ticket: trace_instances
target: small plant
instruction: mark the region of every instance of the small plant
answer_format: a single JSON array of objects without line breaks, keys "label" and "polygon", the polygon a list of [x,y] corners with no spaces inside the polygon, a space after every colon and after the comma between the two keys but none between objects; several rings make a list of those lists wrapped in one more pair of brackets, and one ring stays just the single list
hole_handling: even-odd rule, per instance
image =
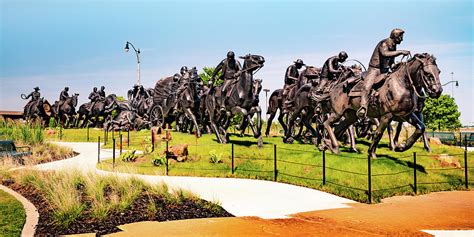
[{"label": "small plant", "polygon": [[134,151],[128,151],[121,154],[119,158],[121,158],[122,161],[127,162],[134,162],[137,158],[137,156],[135,154],[136,150],[132,150]]},{"label": "small plant", "polygon": [[209,153],[210,158],[210,162],[215,164],[220,163],[224,162],[222,160],[222,153],[218,154],[217,154],[215,150],[211,150]]},{"label": "small plant", "polygon": [[152,154],[152,161],[153,165],[158,166],[165,165],[166,163],[166,155],[161,153],[157,153],[159,152]]}]

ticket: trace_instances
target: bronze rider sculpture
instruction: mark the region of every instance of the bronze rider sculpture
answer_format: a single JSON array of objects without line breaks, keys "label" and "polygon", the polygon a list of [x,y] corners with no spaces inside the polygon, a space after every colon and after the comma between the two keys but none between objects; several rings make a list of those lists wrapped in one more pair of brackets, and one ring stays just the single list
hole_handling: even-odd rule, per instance
[{"label": "bronze rider sculpture", "polygon": [[294,63],[294,64],[289,66],[286,71],[284,80],[285,86],[284,84],[283,91],[281,97],[278,98],[280,101],[285,100],[284,105],[283,103],[284,111],[286,112],[291,101],[289,97],[288,99],[287,97],[291,89],[293,89],[297,83],[299,76],[299,72],[298,70],[305,66],[304,62],[300,59],[297,59]]},{"label": "bronze rider sculpture", "polygon": [[216,67],[211,77],[211,79],[208,83],[210,88],[213,88],[214,83],[216,75],[221,71],[222,71],[220,78],[224,80],[221,93],[221,110],[225,110],[225,105],[227,90],[230,85],[234,80],[240,76],[241,65],[239,61],[235,59],[235,55],[233,51],[228,51],[226,59],[222,60]]},{"label": "bronze rider sculpture", "polygon": [[403,55],[405,56],[410,54],[410,52],[406,50],[397,50],[395,46],[403,41],[404,30],[396,28],[391,31],[390,37],[379,42],[376,46],[370,59],[368,72],[366,77],[364,80],[364,85],[363,89],[361,93],[361,102],[360,107],[357,112],[357,117],[363,118],[366,116],[369,97],[369,94],[376,79],[380,75],[388,73],[392,67],[394,63],[394,59],[398,56]]}]

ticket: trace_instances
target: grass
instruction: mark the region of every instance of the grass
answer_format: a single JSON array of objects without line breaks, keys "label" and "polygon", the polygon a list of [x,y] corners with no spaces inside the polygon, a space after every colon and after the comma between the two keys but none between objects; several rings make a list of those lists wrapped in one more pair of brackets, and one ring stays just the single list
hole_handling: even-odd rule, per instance
[{"label": "grass", "polygon": [[[349,153],[348,147],[342,147],[340,156],[326,152],[326,185],[322,185],[322,153],[312,145],[298,143],[292,144],[283,144],[281,137],[264,138],[264,148],[257,148],[256,139],[248,136],[244,137],[230,136],[234,145],[235,171],[232,175],[231,144],[218,144],[213,135],[205,135],[201,138],[197,139],[193,136],[172,131],[172,139],[168,146],[179,144],[189,144],[189,156],[187,162],[177,162],[170,159],[169,175],[187,176],[232,177],[273,180],[274,176],[274,146],[276,144],[278,177],[278,181],[322,190],[355,200],[367,203],[368,176],[367,172],[368,162],[367,157],[368,141],[359,138],[357,145],[361,153]],[[423,150],[422,143],[418,143],[409,151],[402,153],[393,152],[388,149],[388,141],[384,138],[377,149],[378,159],[371,162],[372,181],[372,201],[378,202],[383,198],[398,195],[413,195],[413,172],[417,169],[418,194],[446,190],[463,189],[464,181],[464,170],[460,168],[444,167],[435,158],[442,154],[448,154],[464,167],[463,150],[458,147],[443,145],[432,145],[433,153],[428,153]],[[151,161],[153,154],[149,154],[134,162],[127,162],[117,161],[114,168],[111,160],[102,161],[97,167],[106,170],[142,174],[165,175],[165,166],[154,166]],[[124,142],[123,149],[142,150],[150,144],[150,131],[130,132],[130,148]],[[158,140],[155,146],[155,153],[164,153],[165,147],[165,142]],[[222,162],[218,163],[209,162],[212,154],[219,154]],[[474,159],[469,155],[468,167],[474,167]],[[417,152],[417,166],[413,161],[413,152]],[[474,169],[469,169],[469,176],[474,177]],[[112,148],[109,142],[104,148]],[[120,144],[116,143],[118,150]],[[437,170],[441,168],[450,170]]]},{"label": "grass", "polygon": [[[284,144],[281,137],[264,138],[264,145],[262,149],[257,148],[256,139],[249,136],[243,137],[231,136],[231,140],[234,144],[235,168],[233,175],[231,165],[231,144],[218,144],[214,135],[206,134],[198,139],[194,136],[177,132],[171,132],[172,139],[168,145],[189,144],[189,154],[187,162],[177,162],[170,160],[169,175],[186,176],[232,177],[273,180],[274,176],[274,145],[277,145],[277,159],[278,181],[317,189],[362,202],[367,202],[368,177],[367,172],[367,151],[369,142],[362,139],[357,140],[357,146],[361,153],[349,153],[348,147],[341,147],[341,156],[326,152],[326,185],[322,185],[322,153],[312,145],[295,142],[295,144]],[[413,195],[413,179],[414,167],[417,171],[417,194],[437,191],[463,189],[464,175],[464,169],[436,170],[442,168],[436,157],[442,154],[449,154],[464,167],[463,150],[455,146],[439,145],[432,145],[433,153],[427,153],[420,142],[407,152],[401,153],[393,152],[388,149],[388,140],[383,138],[377,150],[378,158],[372,162],[372,201],[377,202],[382,198],[398,195]],[[166,146],[160,135],[156,142],[154,154],[146,154],[138,158],[136,162],[124,162],[117,159],[114,168],[111,160],[104,161],[97,166],[101,169],[140,174],[165,175],[166,165],[156,166],[152,164],[153,157],[158,157],[163,154]],[[151,146],[151,134],[149,130],[136,131],[130,132],[130,146],[127,145],[127,132],[122,133],[122,148],[129,150],[149,150]],[[86,141],[86,129],[69,129],[63,131],[63,141]],[[91,141],[97,142],[97,136],[101,135],[101,141],[105,141],[103,131],[90,128],[89,132]],[[211,154],[219,154],[221,162],[211,163]],[[112,148],[112,133],[108,132],[108,141],[104,148]],[[119,133],[115,131],[116,149],[120,149]],[[474,167],[474,160],[469,152],[468,167]],[[415,168],[413,161],[413,152],[417,152],[417,164]],[[474,169],[469,169],[469,177],[474,177]],[[346,173],[339,170],[349,171],[353,173]],[[402,133],[402,138],[407,137]],[[292,164],[300,163],[305,165]]]},{"label": "grass", "polygon": [[17,142],[21,142],[23,144],[33,145],[42,144],[45,138],[44,134],[43,129],[40,122],[27,123],[23,123],[19,121],[14,121],[9,119],[5,120],[1,115],[0,117],[0,139],[6,139],[13,140]]},{"label": "grass", "polygon": [[24,224],[26,220],[26,216],[25,211],[21,203],[12,196],[4,191],[0,190],[0,236],[20,236]]}]

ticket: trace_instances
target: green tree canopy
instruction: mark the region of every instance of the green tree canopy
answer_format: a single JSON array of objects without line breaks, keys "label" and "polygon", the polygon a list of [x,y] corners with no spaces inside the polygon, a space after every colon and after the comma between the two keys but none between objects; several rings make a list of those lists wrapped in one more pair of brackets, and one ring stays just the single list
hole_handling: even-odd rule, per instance
[{"label": "green tree canopy", "polygon": [[[215,67],[203,67],[202,71],[199,75],[205,84],[206,86],[209,80],[210,80],[213,73],[215,69]],[[222,84],[223,82],[224,81],[220,79],[221,73],[222,72],[219,72],[216,77],[216,81],[214,82],[214,86],[217,86]]]},{"label": "green tree canopy", "polygon": [[441,129],[448,129],[453,130],[461,127],[460,117],[461,113],[459,112],[457,104],[455,102],[454,98],[448,95],[442,95],[437,99],[428,98],[425,102],[425,107],[423,111],[423,114],[426,126],[430,129],[434,130]]},{"label": "green tree canopy", "polygon": [[122,96],[117,96],[117,101],[120,102],[124,102],[125,100],[126,99]]}]

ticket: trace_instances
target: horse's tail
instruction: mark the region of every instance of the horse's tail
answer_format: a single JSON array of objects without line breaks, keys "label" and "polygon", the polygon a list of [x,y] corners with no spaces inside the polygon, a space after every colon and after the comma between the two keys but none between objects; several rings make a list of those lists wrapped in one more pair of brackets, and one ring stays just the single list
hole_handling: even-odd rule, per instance
[{"label": "horse's tail", "polygon": [[278,97],[282,89],[276,89],[271,95],[269,99],[269,104],[268,108],[267,113],[268,114],[276,113],[277,109],[279,108]]}]

